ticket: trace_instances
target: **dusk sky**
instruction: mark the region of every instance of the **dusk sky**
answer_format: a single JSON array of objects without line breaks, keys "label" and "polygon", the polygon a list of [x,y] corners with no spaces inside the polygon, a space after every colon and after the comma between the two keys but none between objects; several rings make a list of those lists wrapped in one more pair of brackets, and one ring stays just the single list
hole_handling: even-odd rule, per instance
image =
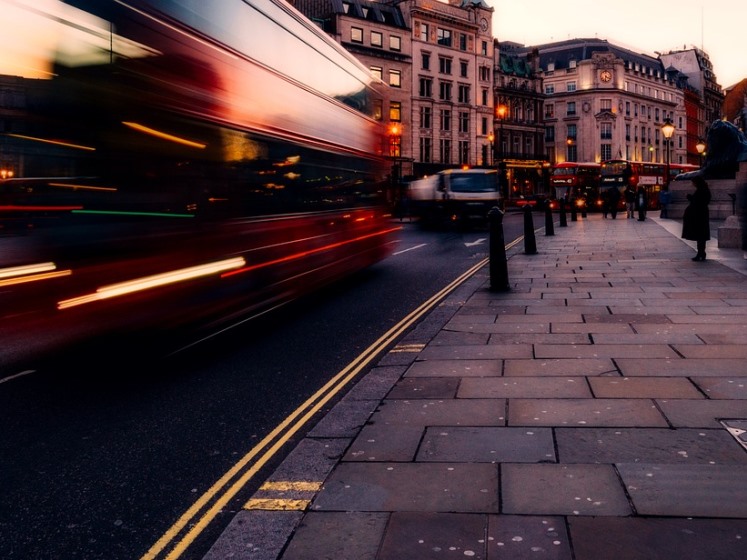
[{"label": "dusk sky", "polygon": [[700,0],[629,0],[615,3],[601,3],[596,0],[534,0],[530,1],[510,0],[485,0],[487,4],[494,7],[493,30],[497,40],[518,42],[528,46],[570,39],[596,37],[637,52],[656,56],[655,51],[665,52],[696,46],[708,53],[721,87],[729,87],[747,77],[747,8],[744,0],[714,0],[707,2]]}]

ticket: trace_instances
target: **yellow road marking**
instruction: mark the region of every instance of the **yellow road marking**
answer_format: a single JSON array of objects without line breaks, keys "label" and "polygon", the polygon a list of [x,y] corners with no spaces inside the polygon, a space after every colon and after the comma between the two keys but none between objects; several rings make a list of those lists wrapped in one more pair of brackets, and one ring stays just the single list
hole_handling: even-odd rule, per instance
[{"label": "yellow road marking", "polygon": [[321,482],[286,481],[267,481],[260,488],[260,490],[269,491],[305,491],[316,492],[321,488],[322,484]]},{"label": "yellow road marking", "polygon": [[243,509],[248,510],[288,511],[305,511],[310,504],[310,500],[290,499],[262,499],[252,498],[244,505]]},{"label": "yellow road marking", "polygon": [[[489,262],[484,258],[422,304],[377,340],[294,411],[233,466],[192,505],[141,558],[141,560],[155,560],[187,527],[192,526],[165,556],[165,560],[177,560],[200,534],[266,463],[321,409],[387,347],[452,291]],[[212,501],[212,504],[195,523],[194,520]],[[262,454],[250,467],[250,461]]]}]

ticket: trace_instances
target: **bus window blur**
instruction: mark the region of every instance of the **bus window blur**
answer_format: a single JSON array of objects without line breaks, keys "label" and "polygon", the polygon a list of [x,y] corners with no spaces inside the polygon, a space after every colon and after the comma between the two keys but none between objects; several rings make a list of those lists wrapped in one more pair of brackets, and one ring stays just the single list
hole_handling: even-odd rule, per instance
[{"label": "bus window blur", "polygon": [[[51,332],[88,323],[126,330],[213,321],[257,312],[375,263],[390,252],[396,229],[389,224],[384,194],[389,166],[381,156],[383,132],[370,113],[376,86],[366,68],[286,3],[273,0],[224,0],[219,11],[197,0],[134,0],[126,4],[113,0],[0,0],[6,25],[0,41],[0,71],[3,109],[12,109],[2,140],[0,190],[0,272],[51,262],[56,271],[70,271],[43,279],[10,271],[13,283],[0,294],[3,315],[17,317],[0,335],[24,337],[32,326]],[[140,286],[137,290],[108,290],[123,284]],[[214,263],[231,263],[231,275]],[[179,276],[179,283],[152,280]]]}]

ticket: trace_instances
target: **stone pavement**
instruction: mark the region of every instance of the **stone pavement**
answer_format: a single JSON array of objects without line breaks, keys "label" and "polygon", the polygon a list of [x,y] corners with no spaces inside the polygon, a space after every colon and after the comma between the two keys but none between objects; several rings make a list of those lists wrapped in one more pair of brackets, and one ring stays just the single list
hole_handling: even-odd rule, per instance
[{"label": "stone pavement", "polygon": [[[741,250],[718,251],[715,238],[708,245],[709,261],[692,263],[693,245],[680,239],[681,223],[651,217],[643,222],[590,215],[555,231],[554,237],[537,233],[538,255],[524,255],[522,244],[508,251],[509,292],[490,292],[487,266],[463,284],[388,353],[306,437],[254,498],[295,498],[308,505],[305,511],[266,511],[258,503],[239,513],[205,559],[306,560],[498,559],[613,560],[747,559],[747,263]],[[271,484],[290,481],[306,483],[292,486]]]}]

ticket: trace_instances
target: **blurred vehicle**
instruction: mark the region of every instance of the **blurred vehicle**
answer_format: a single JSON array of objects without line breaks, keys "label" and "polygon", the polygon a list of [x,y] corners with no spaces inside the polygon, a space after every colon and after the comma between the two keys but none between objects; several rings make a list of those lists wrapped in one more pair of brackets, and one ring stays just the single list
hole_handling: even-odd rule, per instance
[{"label": "blurred vehicle", "polygon": [[409,183],[407,194],[410,212],[427,224],[437,224],[453,222],[468,223],[472,221],[485,221],[491,208],[500,205],[500,195],[498,173],[495,169],[450,169]]},{"label": "blurred vehicle", "polygon": [[6,171],[0,179],[0,335],[6,341],[44,331],[39,340],[86,325],[102,330],[139,332],[146,328],[164,329],[198,320],[208,326],[261,312],[374,263],[389,253],[394,237],[383,195],[388,168],[381,155],[383,132],[373,116],[372,95],[378,85],[364,66],[286,3],[278,0],[223,0],[220,6],[186,0],[47,0],[43,2],[0,0],[8,32],[0,42],[0,81],[13,92],[0,97],[7,124],[0,145],[1,167]]},{"label": "blurred vehicle", "polygon": [[536,210],[544,211],[547,207],[549,205],[551,209],[556,210],[558,209],[558,202],[557,200],[546,195],[523,195],[512,201],[515,206],[521,209],[529,206]]}]

